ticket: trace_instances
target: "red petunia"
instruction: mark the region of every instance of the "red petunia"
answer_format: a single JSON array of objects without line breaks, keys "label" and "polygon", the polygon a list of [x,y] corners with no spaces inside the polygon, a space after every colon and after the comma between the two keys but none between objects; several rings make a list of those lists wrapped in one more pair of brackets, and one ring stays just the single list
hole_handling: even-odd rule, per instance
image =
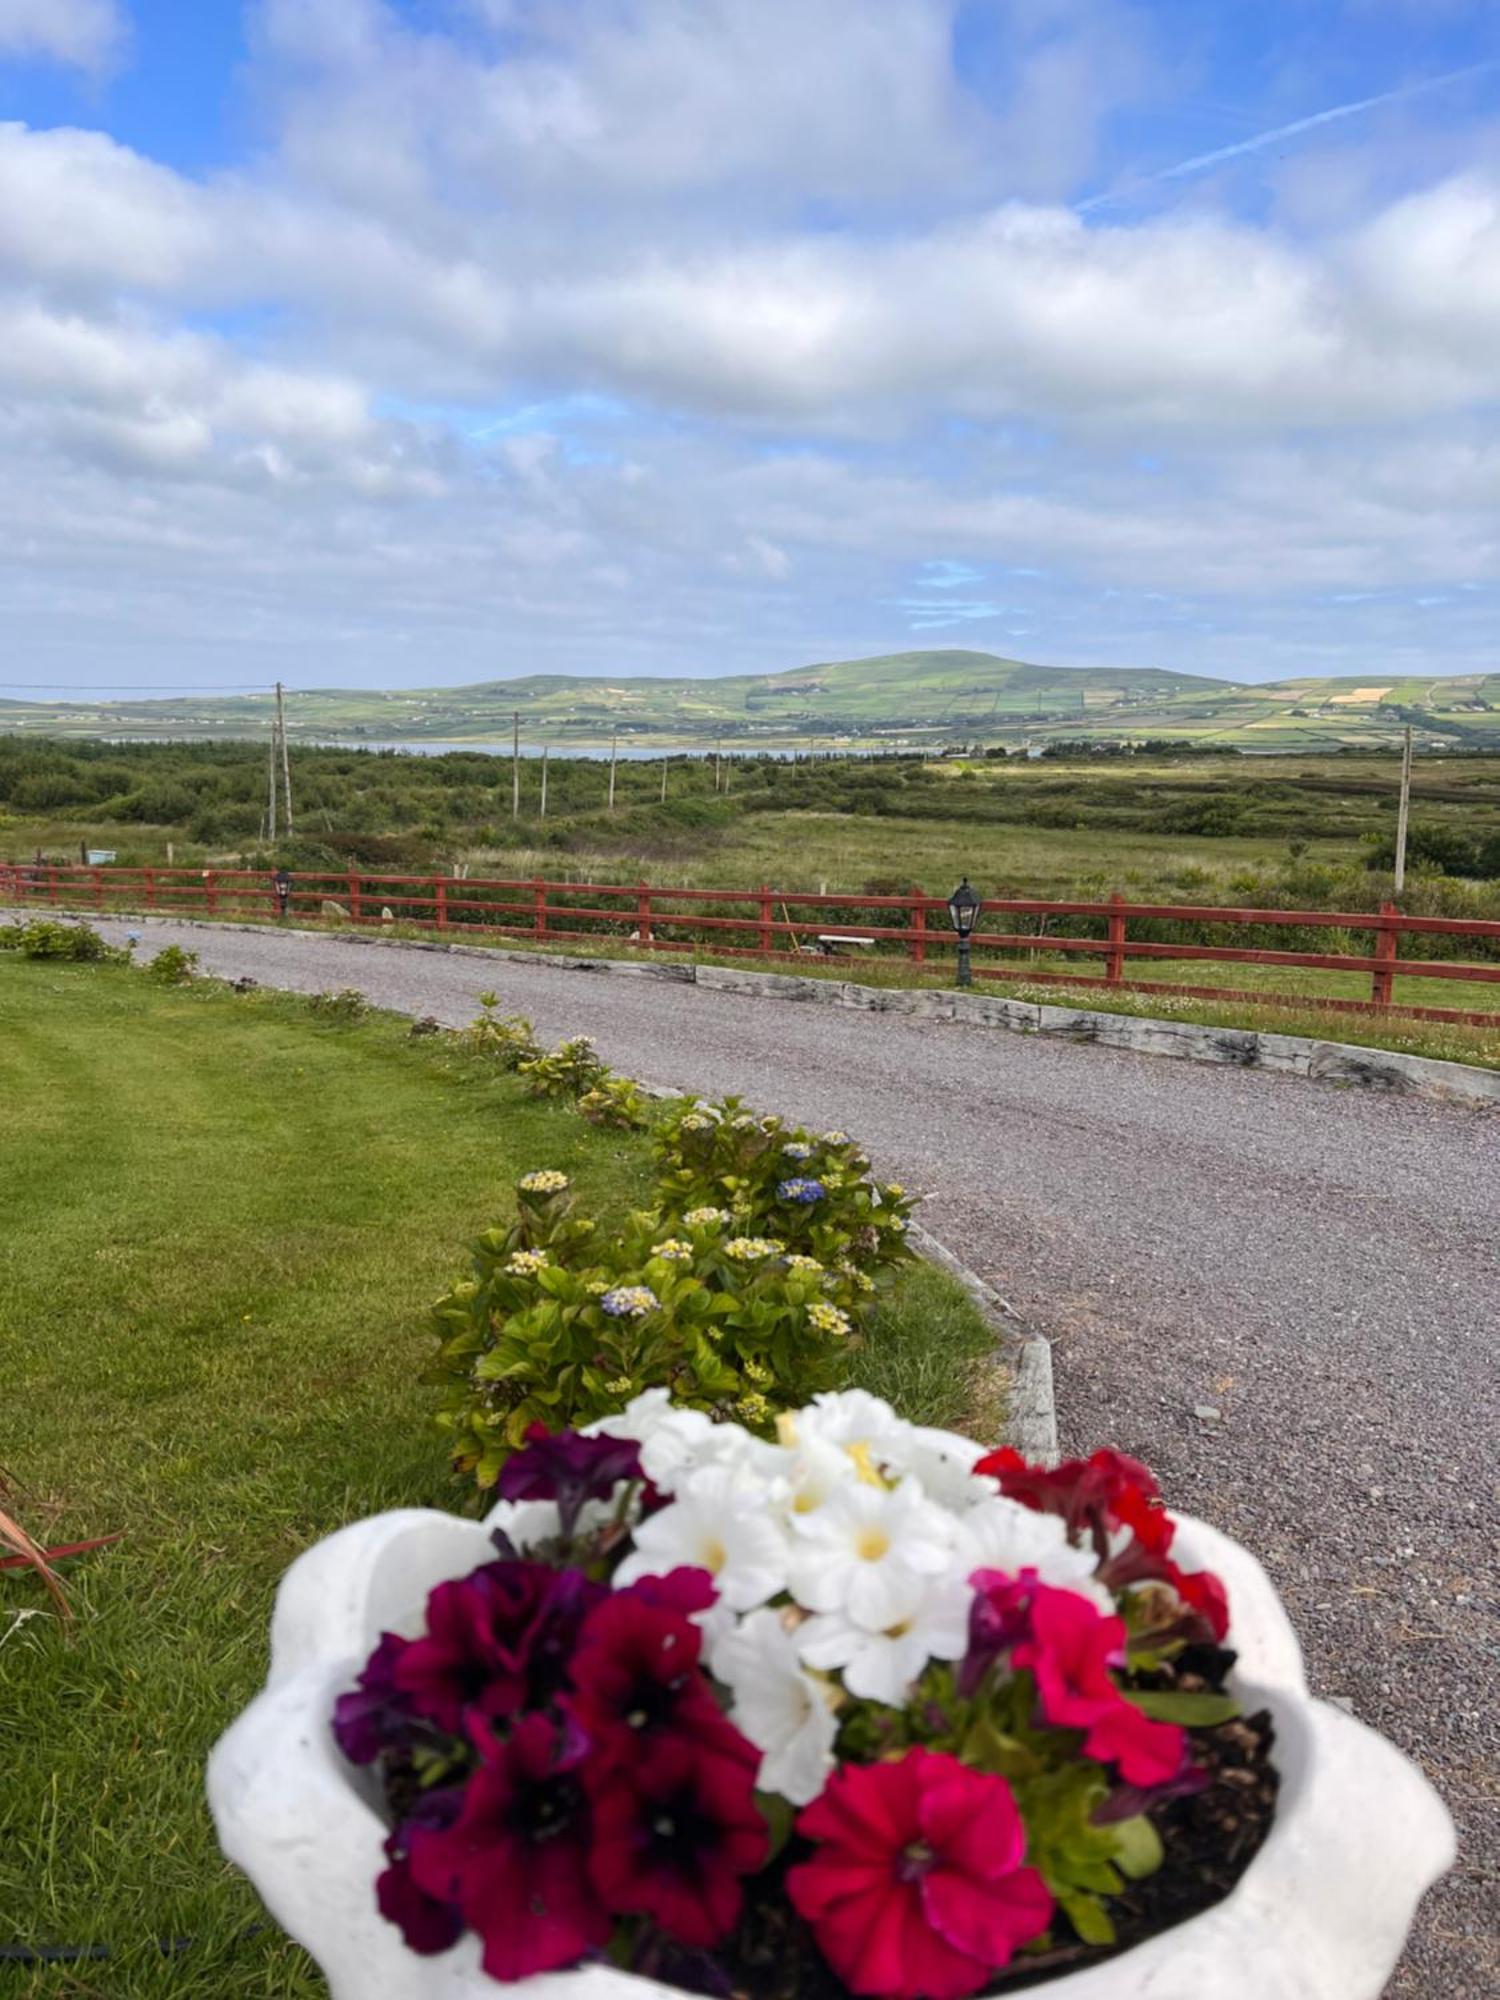
[{"label": "red petunia", "polygon": [[705,1572],[685,1570],[613,1593],[597,1605],[583,1625],[570,1669],[573,1691],[563,1702],[602,1756],[635,1758],[669,1735],[686,1738],[756,1769],[760,1755],[726,1719],[699,1664],[703,1635],[679,1607],[704,1608],[704,1585],[711,1603],[713,1589]]},{"label": "red petunia", "polygon": [[707,1949],[723,1939],[738,1920],[742,1903],[741,1877],[764,1866],[769,1848],[767,1825],[753,1798],[754,1764],[706,1750],[701,1744],[669,1735],[653,1745],[650,1756],[589,1770],[596,1834],[590,1867],[600,1903],[615,1913],[645,1915],[680,1944]]},{"label": "red petunia", "polygon": [[1017,1669],[1029,1668],[1035,1677],[1042,1714],[1050,1724],[1085,1731],[1084,1754],[1114,1765],[1128,1784],[1147,1787],[1165,1783],[1181,1772],[1187,1755],[1186,1732],[1178,1726],[1150,1720],[1122,1694],[1109,1669],[1123,1663],[1127,1636],[1123,1619],[1102,1615],[1090,1601],[1076,1593],[1039,1584],[1032,1588],[1029,1610],[1030,1636],[1015,1646],[1010,1658]]},{"label": "red petunia", "polygon": [[895,1763],[843,1766],[797,1821],[798,1833],[817,1844],[815,1857],[790,1869],[785,1886],[795,1909],[812,1925],[819,1948],[852,1993],[898,2000],[959,2000],[980,1990],[1021,1946],[1043,1933],[1052,1917],[1053,1901],[1039,1872],[1024,1865],[1026,1829],[1006,1780],[974,1771],[947,1754],[915,1748]]},{"label": "red petunia", "polygon": [[482,1939],[484,1971],[497,1980],[513,1981],[573,1965],[588,1951],[604,1947],[612,1932],[611,1920],[592,1891],[588,1875],[590,1815],[579,1777],[585,1747],[566,1738],[556,1723],[541,1715],[523,1716],[503,1744],[481,1732],[483,1759],[465,1786],[461,1810],[449,1827],[410,1832],[407,1842],[410,1883],[436,1904],[454,1907]]},{"label": "red petunia", "polygon": [[583,1617],[607,1593],[576,1569],[558,1571],[542,1563],[515,1560],[489,1563],[463,1578],[437,1585],[428,1597],[425,1635],[406,1644],[391,1668],[390,1680],[415,1712],[451,1733],[459,1733],[470,1716],[494,1720],[546,1702],[561,1689]]},{"label": "red petunia", "polygon": [[[1169,1583],[1192,1613],[1196,1613],[1215,1642],[1223,1642],[1229,1627],[1227,1596],[1219,1579],[1208,1571],[1184,1571],[1169,1557],[1177,1525],[1163,1505],[1158,1484],[1148,1468],[1127,1455],[1104,1448],[1086,1460],[1068,1460],[1051,1469],[1031,1464],[1012,1448],[1004,1447],[979,1460],[974,1470],[998,1480],[1005,1495],[1034,1510],[1061,1516],[1074,1542],[1089,1534],[1100,1560],[1099,1579],[1114,1591],[1151,1579]],[[1112,1548],[1112,1538],[1123,1528],[1132,1538],[1121,1550]]]}]

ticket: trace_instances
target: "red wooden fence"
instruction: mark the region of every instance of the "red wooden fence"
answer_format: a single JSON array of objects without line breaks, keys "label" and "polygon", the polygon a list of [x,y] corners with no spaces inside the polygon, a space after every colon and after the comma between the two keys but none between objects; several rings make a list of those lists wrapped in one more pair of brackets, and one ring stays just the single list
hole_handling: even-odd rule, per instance
[{"label": "red wooden fence", "polygon": [[[954,947],[945,899],[922,895],[814,894],[773,889],[734,890],[377,874],[300,872],[293,876],[284,913],[269,871],[82,867],[0,864],[0,894],[19,904],[187,916],[340,920],[378,928],[389,908],[401,923],[448,932],[467,930],[550,941],[597,940],[602,933],[640,950],[694,953],[707,941],[716,955],[779,959],[821,949],[833,960],[851,962],[856,941],[896,948],[917,965]],[[1080,937],[1001,929],[975,930],[974,954],[1077,954],[1104,960],[1103,972],[1037,974],[1048,984],[1136,988],[1197,998],[1396,1015],[1500,1027],[1500,1012],[1395,1005],[1394,981],[1412,977],[1500,984],[1500,964],[1422,959],[1403,952],[1404,937],[1461,937],[1500,946],[1500,922],[1409,916],[1387,903],[1374,913],[1135,903],[1116,895],[1103,902],[986,898],[979,917],[1097,919],[1103,936]],[[1371,981],[1369,1000],[1336,999],[1144,980],[1126,973],[1128,963],[1155,959],[1310,968],[1364,973]],[[1369,933],[1373,944],[1368,954],[1152,941],[1128,934],[1131,920],[1200,923],[1256,929],[1295,927]],[[1005,962],[974,967],[979,977],[1016,980],[1025,969]]]}]

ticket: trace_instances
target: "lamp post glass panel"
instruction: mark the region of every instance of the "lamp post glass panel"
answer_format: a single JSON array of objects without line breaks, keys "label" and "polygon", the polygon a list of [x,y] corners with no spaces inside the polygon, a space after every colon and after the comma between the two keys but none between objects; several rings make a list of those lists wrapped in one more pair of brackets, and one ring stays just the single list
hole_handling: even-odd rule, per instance
[{"label": "lamp post glass panel", "polygon": [[952,925],[958,940],[957,985],[966,986],[972,984],[972,976],[970,939],[981,907],[981,899],[965,876],[950,898],[948,905]]}]

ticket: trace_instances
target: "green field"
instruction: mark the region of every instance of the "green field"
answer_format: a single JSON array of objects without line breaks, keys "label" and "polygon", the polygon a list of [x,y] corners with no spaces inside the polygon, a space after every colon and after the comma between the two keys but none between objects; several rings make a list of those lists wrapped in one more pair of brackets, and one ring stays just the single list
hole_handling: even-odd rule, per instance
[{"label": "green field", "polygon": [[[1409,722],[1423,744],[1500,745],[1500,675],[1397,677],[1379,674],[1247,684],[1165,670],[1047,666],[961,649],[925,650],[808,665],[777,673],[691,679],[535,675],[462,687],[396,691],[307,689],[291,697],[287,725],[297,739],[508,742],[516,715],[528,743],[562,745],[607,743],[614,732],[636,744],[876,746],[1154,737],[1280,751],[1394,742]],[[84,703],[0,703],[0,730],[127,737],[172,735],[217,739],[263,733],[273,710],[270,694]]]},{"label": "green field", "polygon": [[[463,1505],[427,1419],[432,1393],[415,1382],[430,1347],[424,1308],[462,1266],[466,1241],[504,1211],[516,1175],[545,1164],[571,1173],[583,1204],[607,1218],[641,1202],[649,1185],[644,1140],[600,1134],[569,1111],[531,1102],[515,1085],[380,1017],[350,1029],[319,1025],[300,1002],[201,986],[163,992],[131,970],[0,959],[0,1195],[7,1235],[0,1271],[0,1462],[18,1490],[6,1503],[51,1543],[123,1530],[121,1544],[67,1565],[78,1636],[68,1644],[30,1577],[0,1573],[0,1888],[5,1942],[109,1947],[108,1960],[0,1969],[0,1989],[26,2000],[288,2000],[324,1990],[300,1953],[262,1921],[255,1895],[217,1856],[201,1794],[206,1749],[263,1677],[269,1602],[278,1574],[309,1541],[360,1515],[400,1504]],[[861,1379],[931,1422],[961,1419],[992,1336],[954,1283],[922,1267],[904,1282],[857,1361]]]}]

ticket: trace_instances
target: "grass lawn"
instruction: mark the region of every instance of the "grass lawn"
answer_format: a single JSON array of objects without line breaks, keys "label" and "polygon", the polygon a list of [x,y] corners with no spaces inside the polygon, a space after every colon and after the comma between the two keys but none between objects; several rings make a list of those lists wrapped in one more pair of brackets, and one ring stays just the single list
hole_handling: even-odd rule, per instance
[{"label": "grass lawn", "polygon": [[[378,1016],[352,1029],[317,1024],[299,1002],[208,987],[165,992],[126,970],[22,962],[0,957],[0,1357],[0,1463],[20,1490],[11,1507],[49,1542],[125,1530],[123,1543],[66,1566],[78,1631],[69,1645],[50,1615],[12,1619],[46,1604],[30,1577],[0,1573],[0,1944],[108,1946],[109,1958],[32,1968],[0,1960],[0,1993],[74,2000],[241,2000],[322,1993],[309,1962],[263,1919],[256,1896],[217,1855],[201,1794],[207,1747],[262,1679],[269,1602],[278,1575],[305,1544],[350,1519],[397,1504],[463,1504],[426,1420],[432,1394],[414,1379],[430,1348],[423,1311],[463,1262],[467,1240],[504,1210],[513,1178],[538,1165],[567,1170],[591,1213],[622,1213],[649,1193],[645,1142],[596,1130]],[[957,1286],[925,1266],[908,1277],[858,1361],[859,1377],[928,1421],[995,1420],[982,1363],[993,1338]],[[157,1940],[193,1941],[164,1956]]]}]

